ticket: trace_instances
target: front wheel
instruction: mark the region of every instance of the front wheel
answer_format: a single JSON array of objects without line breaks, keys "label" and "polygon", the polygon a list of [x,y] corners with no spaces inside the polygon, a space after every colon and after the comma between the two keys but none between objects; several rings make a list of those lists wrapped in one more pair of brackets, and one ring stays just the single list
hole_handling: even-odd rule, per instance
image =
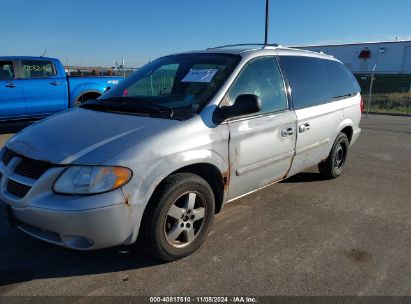
[{"label": "front wheel", "polygon": [[152,255],[163,261],[172,261],[186,256],[198,249],[205,239],[209,231],[214,217],[215,205],[213,191],[207,182],[199,176],[188,173],[179,173],[170,176],[162,183],[150,200],[146,210],[140,230],[143,238],[142,240],[144,248]]},{"label": "front wheel", "polygon": [[329,155],[327,159],[319,164],[318,167],[321,174],[326,178],[330,179],[334,179],[341,175],[343,171],[347,158],[349,146],[349,141],[345,133],[339,133],[336,139]]}]

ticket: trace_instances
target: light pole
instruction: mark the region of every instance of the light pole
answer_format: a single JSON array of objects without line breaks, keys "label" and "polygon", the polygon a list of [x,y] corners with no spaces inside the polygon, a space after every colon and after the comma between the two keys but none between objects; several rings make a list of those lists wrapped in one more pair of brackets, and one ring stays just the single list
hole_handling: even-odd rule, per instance
[{"label": "light pole", "polygon": [[264,44],[268,44],[268,32],[269,16],[269,0],[266,0],[266,4],[265,19],[265,35]]}]

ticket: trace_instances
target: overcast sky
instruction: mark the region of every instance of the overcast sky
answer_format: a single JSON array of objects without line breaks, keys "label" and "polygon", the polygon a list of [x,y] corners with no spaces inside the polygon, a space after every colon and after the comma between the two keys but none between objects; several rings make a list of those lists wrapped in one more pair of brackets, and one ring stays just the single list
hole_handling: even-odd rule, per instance
[{"label": "overcast sky", "polygon": [[[127,66],[140,66],[148,61],[169,53],[209,47],[224,44],[251,42],[263,42],[264,28],[265,0],[119,0],[115,1],[101,0],[13,0],[2,1],[0,13],[0,55],[30,55],[39,56],[47,49],[47,56],[60,58],[64,64],[87,65],[113,66],[124,58]],[[385,40],[402,39],[411,39],[411,0],[286,0],[271,0],[269,41],[286,45],[297,45]]]}]

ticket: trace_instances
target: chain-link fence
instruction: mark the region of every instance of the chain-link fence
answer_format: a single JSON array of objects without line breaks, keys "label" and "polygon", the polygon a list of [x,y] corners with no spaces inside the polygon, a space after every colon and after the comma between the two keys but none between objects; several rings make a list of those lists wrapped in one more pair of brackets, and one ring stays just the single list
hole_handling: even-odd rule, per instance
[{"label": "chain-link fence", "polygon": [[126,77],[128,76],[139,68],[127,67],[121,67],[123,66],[117,67],[91,67],[69,66],[65,66],[65,70],[68,76],[86,77],[91,76],[121,76]]},{"label": "chain-link fence", "polygon": [[411,74],[376,74],[372,75],[368,74],[355,74],[356,78],[361,86],[365,109],[366,113],[401,115],[411,115]]}]

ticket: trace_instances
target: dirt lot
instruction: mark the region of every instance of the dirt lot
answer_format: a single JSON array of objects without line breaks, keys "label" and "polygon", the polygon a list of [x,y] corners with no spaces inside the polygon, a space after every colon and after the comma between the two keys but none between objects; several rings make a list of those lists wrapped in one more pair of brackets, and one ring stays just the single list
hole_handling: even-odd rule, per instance
[{"label": "dirt lot", "polygon": [[[122,247],[92,252],[77,252],[64,249],[35,240],[17,231],[11,231],[0,223],[0,294],[9,295],[256,295],[411,295],[411,118],[379,116],[371,116],[362,120],[363,132],[357,144],[352,148],[345,173],[339,179],[331,181],[322,180],[315,169],[309,170],[284,182],[277,184],[227,205],[223,212],[217,216],[212,230],[205,244],[195,254],[177,262],[162,264],[133,247]],[[13,133],[22,126],[3,126],[2,133]],[[0,135],[0,145],[8,135]]]}]

